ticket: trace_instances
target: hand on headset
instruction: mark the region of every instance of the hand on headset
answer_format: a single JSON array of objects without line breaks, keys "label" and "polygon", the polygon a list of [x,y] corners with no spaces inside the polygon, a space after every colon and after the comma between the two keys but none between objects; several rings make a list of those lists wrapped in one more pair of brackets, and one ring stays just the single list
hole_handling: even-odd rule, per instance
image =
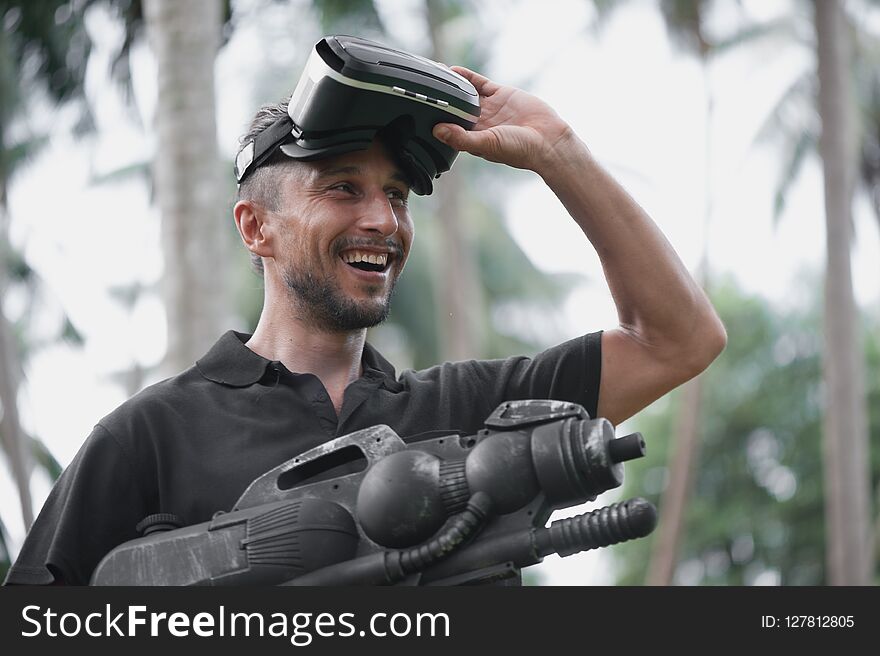
[{"label": "hand on headset", "polygon": [[448,123],[440,123],[434,127],[433,134],[437,139],[458,150],[467,152],[493,162],[503,163],[513,167],[532,170],[541,174],[554,162],[559,150],[563,149],[574,135],[569,125],[544,101],[518,88],[500,85],[475,72],[461,66],[453,66],[452,69],[470,81],[480,94],[481,116],[472,131],[468,131],[457,125]]}]

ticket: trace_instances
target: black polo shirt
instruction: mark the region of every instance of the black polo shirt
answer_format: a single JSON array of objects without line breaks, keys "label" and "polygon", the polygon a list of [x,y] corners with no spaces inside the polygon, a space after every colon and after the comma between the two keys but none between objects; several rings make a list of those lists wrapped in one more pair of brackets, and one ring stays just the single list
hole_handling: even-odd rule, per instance
[{"label": "black polo shirt", "polygon": [[303,452],[336,437],[378,424],[386,424],[404,438],[437,429],[475,434],[489,414],[504,400],[548,398],[579,403],[596,416],[601,360],[601,333],[592,333],[556,346],[535,356],[442,364],[423,371],[407,370],[397,376],[392,365],[367,343],[362,357],[363,375],[347,387],[339,416],[321,382],[314,374],[289,372],[281,362],[264,359],[244,345],[251,336],[229,331],[189,370],[142,390],[100,421],[53,488],[7,578],[7,583],[48,584],[57,576],[70,584],[86,584],[101,558],[120,543],[138,537],[134,526],[147,515],[161,512],[174,513],[187,525],[208,521],[217,510],[230,510],[247,486],[260,475]]}]

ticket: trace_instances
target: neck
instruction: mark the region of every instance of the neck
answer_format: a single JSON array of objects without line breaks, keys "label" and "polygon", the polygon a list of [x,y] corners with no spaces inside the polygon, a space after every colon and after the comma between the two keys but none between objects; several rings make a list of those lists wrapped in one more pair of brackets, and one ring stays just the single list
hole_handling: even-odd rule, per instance
[{"label": "neck", "polygon": [[319,378],[330,395],[338,411],[341,407],[341,402],[346,386],[361,375],[361,360],[366,337],[366,329],[338,332],[330,332],[319,330],[301,316],[297,316],[289,306],[282,310],[276,303],[265,307],[253,335],[246,344],[254,352],[267,359],[281,362],[289,371],[299,373],[311,373]]}]

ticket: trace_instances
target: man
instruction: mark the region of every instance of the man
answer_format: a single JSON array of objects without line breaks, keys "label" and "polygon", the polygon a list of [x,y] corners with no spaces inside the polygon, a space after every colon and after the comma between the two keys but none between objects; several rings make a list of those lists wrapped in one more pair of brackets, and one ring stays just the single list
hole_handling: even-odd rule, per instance
[{"label": "man", "polygon": [[[431,430],[456,430],[472,435],[501,400],[549,397],[581,403],[592,414],[617,424],[706,368],[725,346],[726,334],[714,310],[655,224],[598,164],[568,125],[547,104],[519,89],[502,86],[464,68],[454,68],[479,91],[482,113],[472,132],[448,123],[435,126],[434,137],[452,147],[499,163],[535,171],[558,196],[600,256],[619,315],[619,327],[559,345],[533,358],[447,363],[425,371],[397,373],[365,340],[367,328],[384,320],[394,284],[404,267],[415,235],[408,205],[409,181],[394,152],[378,137],[368,149],[310,162],[294,161],[279,153],[260,165],[242,185],[233,215],[243,242],[265,273],[264,311],[252,336],[227,333],[193,368],[141,392],[102,420],[54,488],[9,575],[8,582],[85,584],[102,556],[122,542],[138,537],[137,522],[154,513],[174,513],[184,525],[207,521],[217,510],[229,510],[252,479],[302,452],[339,435],[384,422],[404,437]],[[251,137],[286,113],[281,105],[265,109],[255,118]]]}]

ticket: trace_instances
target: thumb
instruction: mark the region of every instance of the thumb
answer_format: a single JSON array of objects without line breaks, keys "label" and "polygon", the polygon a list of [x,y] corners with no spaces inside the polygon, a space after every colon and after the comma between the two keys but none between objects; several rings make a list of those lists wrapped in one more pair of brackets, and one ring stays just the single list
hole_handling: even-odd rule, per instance
[{"label": "thumb", "polygon": [[433,136],[443,143],[457,150],[470,152],[475,155],[480,145],[480,140],[477,132],[468,131],[458,125],[450,123],[439,123],[432,129]]}]

